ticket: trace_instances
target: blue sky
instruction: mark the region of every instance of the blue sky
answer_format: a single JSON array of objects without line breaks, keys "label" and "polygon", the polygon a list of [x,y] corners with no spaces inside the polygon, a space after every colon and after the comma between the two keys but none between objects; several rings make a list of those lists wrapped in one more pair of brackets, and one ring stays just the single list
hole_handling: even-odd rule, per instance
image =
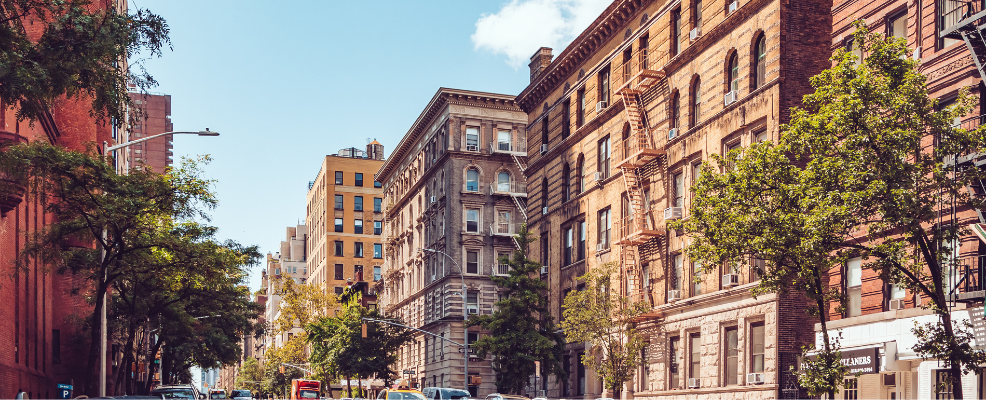
[{"label": "blue sky", "polygon": [[[215,181],[221,205],[211,214],[222,238],[259,246],[264,253],[277,251],[287,228],[304,221],[307,183],[314,179],[323,157],[345,147],[364,148],[368,138],[375,138],[385,146],[387,156],[440,86],[517,95],[529,82],[527,59],[539,46],[555,47],[555,55],[597,17],[610,0],[452,0],[351,2],[327,1],[264,2],[251,0],[130,0],[130,8],[146,8],[164,17],[170,25],[173,50],[145,64],[161,85],[153,91],[172,95],[172,119],[176,131],[207,129],[222,132],[220,137],[175,136],[175,159],[209,153],[215,160],[205,168],[207,176]],[[251,276],[251,289],[259,288],[259,266]]]}]

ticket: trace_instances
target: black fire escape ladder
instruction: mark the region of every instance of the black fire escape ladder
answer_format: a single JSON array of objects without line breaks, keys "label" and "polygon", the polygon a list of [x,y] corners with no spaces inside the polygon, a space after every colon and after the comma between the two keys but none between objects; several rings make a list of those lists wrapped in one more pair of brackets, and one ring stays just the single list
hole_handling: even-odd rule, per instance
[{"label": "black fire escape ladder", "polygon": [[940,31],[939,38],[950,38],[964,41],[972,56],[973,60],[982,80],[986,83],[986,72],[984,68],[986,64],[986,30],[986,24],[981,23],[986,17],[986,10],[979,1],[963,1],[964,5],[945,13],[942,19],[959,19],[956,23],[950,27]]}]

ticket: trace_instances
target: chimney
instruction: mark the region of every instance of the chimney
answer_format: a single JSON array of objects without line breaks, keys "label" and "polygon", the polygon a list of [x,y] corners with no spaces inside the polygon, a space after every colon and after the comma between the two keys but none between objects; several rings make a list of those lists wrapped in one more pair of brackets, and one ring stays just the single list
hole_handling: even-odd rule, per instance
[{"label": "chimney", "polygon": [[384,160],[384,146],[375,140],[367,144],[367,157],[374,160]]},{"label": "chimney", "polygon": [[547,47],[542,47],[531,57],[530,68],[530,79],[532,83],[547,67],[551,63],[552,57],[552,49]]}]

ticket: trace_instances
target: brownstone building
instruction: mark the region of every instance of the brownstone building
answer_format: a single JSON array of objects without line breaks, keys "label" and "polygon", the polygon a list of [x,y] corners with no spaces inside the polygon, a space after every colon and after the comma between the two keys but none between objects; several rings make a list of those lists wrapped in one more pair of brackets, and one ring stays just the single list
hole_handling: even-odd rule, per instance
[{"label": "brownstone building", "polygon": [[[477,326],[464,331],[463,314],[490,314],[500,295],[499,288],[490,280],[490,275],[507,273],[509,266],[497,264],[498,257],[511,254],[516,245],[512,238],[526,219],[525,208],[527,193],[523,172],[523,164],[527,154],[525,115],[514,101],[514,96],[440,87],[375,177],[383,185],[386,207],[386,259],[382,280],[378,285],[384,312],[401,318],[406,324],[433,334],[421,334],[401,349],[398,370],[414,372],[408,377],[416,387],[467,387],[463,369],[467,354],[438,337],[460,343],[477,341],[484,333]],[[494,374],[489,360],[470,355],[468,359],[469,389],[473,396],[483,396],[496,391]]]},{"label": "brownstone building", "polygon": [[[697,273],[701,265],[683,254],[690,238],[666,229],[667,220],[687,218],[692,194],[689,189],[703,161],[754,142],[777,139],[779,126],[810,89],[808,78],[829,66],[830,40],[805,26],[829,26],[831,1],[735,0],[632,1],[616,0],[589,27],[553,60],[551,49],[542,48],[531,59],[531,83],[516,99],[528,116],[530,162],[525,172],[530,183],[529,225],[540,238],[535,252],[547,269],[553,313],[560,318],[562,297],[570,291],[581,289],[574,278],[605,263],[617,263],[622,271],[615,290],[652,306],[638,326],[648,339],[636,378],[625,386],[624,397],[713,399],[718,398],[802,398],[786,370],[797,363],[800,346],[814,339],[810,324],[806,324],[802,299],[770,294],[753,298],[749,292],[758,279],[752,271],[721,270],[708,276]],[[549,384],[548,397],[606,397],[599,378],[580,365],[580,356],[589,349],[580,343],[571,343],[562,362],[571,379]]]},{"label": "brownstone building", "polygon": [[[174,131],[171,119],[171,96],[162,94],[129,93],[139,110],[141,115],[137,122],[131,126],[130,136],[128,140],[135,140],[145,137]],[[162,137],[136,144],[120,150],[117,158],[123,158],[125,165],[134,166],[143,164],[152,168],[154,172],[163,173],[166,168],[172,165],[172,146],[173,135],[167,135]]]}]

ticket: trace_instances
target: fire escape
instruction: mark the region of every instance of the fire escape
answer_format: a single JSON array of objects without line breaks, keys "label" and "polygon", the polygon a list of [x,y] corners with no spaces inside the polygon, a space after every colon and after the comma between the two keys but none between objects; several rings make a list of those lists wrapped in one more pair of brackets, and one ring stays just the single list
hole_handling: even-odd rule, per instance
[{"label": "fire escape", "polygon": [[[523,218],[523,222],[515,222],[511,220],[500,220],[499,214],[494,224],[490,226],[490,235],[495,236],[507,236],[511,238],[516,248],[520,249],[521,247],[515,236],[520,232],[520,226],[526,223],[528,216],[526,212],[527,204],[527,190],[526,183],[518,177],[518,179],[504,182],[498,181],[490,184],[490,195],[507,196],[511,198],[518,212]],[[490,145],[490,152],[510,155],[518,167],[521,177],[527,168],[521,160],[527,156],[526,140],[521,137],[512,141],[498,141]]]},{"label": "fire escape", "polygon": [[621,169],[630,211],[616,223],[616,244],[620,246],[620,258],[621,272],[625,279],[621,280],[622,289],[633,302],[646,301],[653,306],[654,303],[643,286],[643,280],[639,246],[647,241],[664,233],[656,224],[650,211],[645,209],[641,178],[642,169],[650,162],[665,154],[663,148],[656,143],[651,135],[642,101],[642,94],[665,77],[664,71],[651,68],[657,65],[657,60],[650,56],[646,48],[639,50],[626,61],[613,76],[615,93],[622,97],[626,118],[630,128],[627,136],[616,142],[615,151],[617,162],[615,167]]}]

